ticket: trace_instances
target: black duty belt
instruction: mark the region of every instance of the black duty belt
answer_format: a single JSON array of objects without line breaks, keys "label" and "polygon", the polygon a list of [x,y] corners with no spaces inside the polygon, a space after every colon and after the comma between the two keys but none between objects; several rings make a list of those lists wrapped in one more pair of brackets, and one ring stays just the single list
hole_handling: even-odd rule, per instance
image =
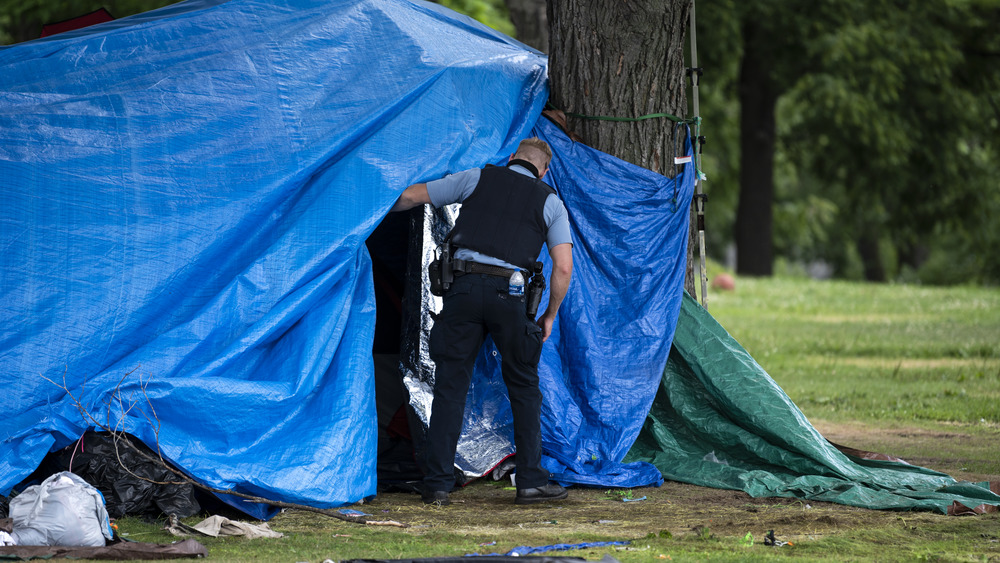
[{"label": "black duty belt", "polygon": [[466,260],[453,260],[453,268],[455,275],[472,274],[483,274],[509,278],[519,270],[504,268],[499,266],[483,264]]}]

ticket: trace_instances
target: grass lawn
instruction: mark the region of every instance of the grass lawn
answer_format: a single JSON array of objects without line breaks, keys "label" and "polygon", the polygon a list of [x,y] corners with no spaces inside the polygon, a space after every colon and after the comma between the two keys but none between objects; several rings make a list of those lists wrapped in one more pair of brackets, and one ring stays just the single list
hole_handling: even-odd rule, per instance
[{"label": "grass lawn", "polygon": [[737,292],[710,294],[709,311],[757,360],[810,418],[841,420],[925,421],[994,426],[1000,425],[1000,290],[972,288],[930,288],[915,286],[858,284],[839,282],[813,282],[786,279],[770,280],[741,279]]},{"label": "grass lawn", "polygon": [[[567,501],[539,507],[514,506],[507,482],[478,481],[453,494],[454,504],[446,508],[424,506],[415,494],[383,493],[370,503],[354,506],[380,520],[395,520],[409,527],[366,526],[299,511],[285,511],[269,523],[286,537],[272,540],[201,539],[216,561],[314,561],[371,558],[382,559],[503,553],[515,547],[602,541],[630,541],[628,545],[546,553],[598,560],[606,553],[621,561],[771,561],[791,558],[806,561],[1000,561],[1000,513],[956,518],[928,513],[899,513],[788,499],[754,499],[745,494],[669,482],[662,487],[621,491],[573,488]],[[742,343],[829,440],[852,447],[888,453],[964,480],[1000,480],[1000,290],[819,282],[796,279],[740,279],[734,292],[709,294],[709,311]],[[160,526],[128,517],[119,523],[122,531],[137,541],[168,542],[176,539],[160,530]],[[775,548],[761,543],[768,529],[792,544]],[[647,497],[644,501],[622,503],[621,496]]]},{"label": "grass lawn", "polygon": [[[790,279],[740,279],[737,292],[710,293],[709,310],[755,358],[830,440],[864,449],[897,455],[917,463],[923,460],[944,460],[949,473],[960,479],[1000,475],[1000,290],[977,288],[932,288],[916,286],[821,282]],[[997,454],[956,464],[965,439],[927,446],[926,435],[951,435],[958,431],[989,441]],[[887,451],[886,435],[904,434],[895,446],[895,451]]]}]

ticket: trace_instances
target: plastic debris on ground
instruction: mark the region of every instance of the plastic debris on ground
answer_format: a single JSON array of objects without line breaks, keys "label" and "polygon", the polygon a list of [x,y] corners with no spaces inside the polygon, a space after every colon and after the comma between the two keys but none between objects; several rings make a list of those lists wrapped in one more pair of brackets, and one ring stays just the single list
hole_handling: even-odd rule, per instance
[{"label": "plastic debris on ground", "polygon": [[591,542],[572,544],[557,544],[541,546],[520,546],[516,547],[504,554],[493,553],[491,554],[479,554],[471,553],[466,555],[470,557],[487,555],[490,556],[502,555],[511,556],[521,556],[552,551],[561,551],[581,549],[586,549],[611,546],[626,546],[632,543],[629,541],[609,541],[607,542]]},{"label": "plastic debris on ground", "polygon": [[[512,555],[487,555],[477,556],[473,559],[487,563],[521,563],[525,561],[530,561],[534,563],[586,563],[590,561],[596,561],[596,563],[620,563],[617,558],[605,553],[600,560],[590,560],[584,558],[572,556],[528,555],[524,556]],[[361,559],[341,560],[336,562],[332,559],[326,559],[322,563],[465,563],[469,562],[469,556],[463,557],[441,557],[390,559]]]},{"label": "plastic debris on ground", "polygon": [[177,536],[197,535],[210,537],[231,536],[241,536],[249,539],[266,538],[278,538],[285,537],[282,533],[273,531],[266,522],[255,524],[240,521],[236,521],[220,515],[209,516],[197,524],[189,525],[183,523],[174,515],[170,515],[164,529]]},{"label": "plastic debris on ground", "polygon": [[791,542],[782,541],[777,539],[776,538],[773,530],[769,530],[765,536],[763,542],[764,546],[780,547],[786,545],[795,545]]},{"label": "plastic debris on ground", "polygon": [[75,474],[61,471],[49,477],[39,484],[27,488],[10,501],[10,517],[13,521],[12,539],[16,546],[64,546],[87,547],[103,546],[114,537],[101,493],[94,487]]}]

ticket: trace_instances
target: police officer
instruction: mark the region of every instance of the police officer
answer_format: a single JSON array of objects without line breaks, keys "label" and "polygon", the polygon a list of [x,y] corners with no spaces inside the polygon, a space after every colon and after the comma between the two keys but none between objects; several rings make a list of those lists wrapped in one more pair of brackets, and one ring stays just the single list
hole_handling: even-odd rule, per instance
[{"label": "police officer", "polygon": [[[543,182],[552,154],[547,144],[536,137],[522,141],[506,167],[491,166],[463,171],[432,182],[410,185],[401,195],[391,211],[402,211],[428,202],[436,208],[460,201],[463,205],[451,235],[456,263],[461,265],[443,299],[443,308],[430,334],[430,355],[436,366],[433,404],[427,440],[423,501],[429,504],[449,505],[449,493],[454,485],[454,459],[475,359],[487,333],[491,335],[502,357],[502,373],[512,407],[516,453],[516,504],[528,504],[565,498],[568,494],[564,487],[549,481],[549,474],[541,465],[540,411],[542,402],[537,369],[543,343],[550,335],[556,314],[569,286],[572,272],[572,243],[566,208],[550,186]],[[547,308],[537,321],[527,315],[524,295],[511,286],[514,273],[520,271],[525,282],[545,242],[553,263],[549,285],[550,295]]]}]

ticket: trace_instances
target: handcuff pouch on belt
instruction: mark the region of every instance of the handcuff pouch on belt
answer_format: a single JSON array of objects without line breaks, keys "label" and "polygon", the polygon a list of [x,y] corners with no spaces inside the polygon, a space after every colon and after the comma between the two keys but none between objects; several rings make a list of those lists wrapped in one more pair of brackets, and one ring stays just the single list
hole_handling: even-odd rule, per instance
[{"label": "handcuff pouch on belt", "polygon": [[528,284],[526,293],[527,297],[526,302],[526,311],[527,315],[530,319],[534,320],[538,310],[542,295],[545,289],[546,284],[543,272],[542,262],[535,262],[531,278]]},{"label": "handcuff pouch on belt", "polygon": [[439,253],[430,263],[428,267],[428,273],[431,293],[436,296],[441,297],[446,293],[454,279],[454,272],[452,260],[452,248],[449,235],[439,248]]}]

